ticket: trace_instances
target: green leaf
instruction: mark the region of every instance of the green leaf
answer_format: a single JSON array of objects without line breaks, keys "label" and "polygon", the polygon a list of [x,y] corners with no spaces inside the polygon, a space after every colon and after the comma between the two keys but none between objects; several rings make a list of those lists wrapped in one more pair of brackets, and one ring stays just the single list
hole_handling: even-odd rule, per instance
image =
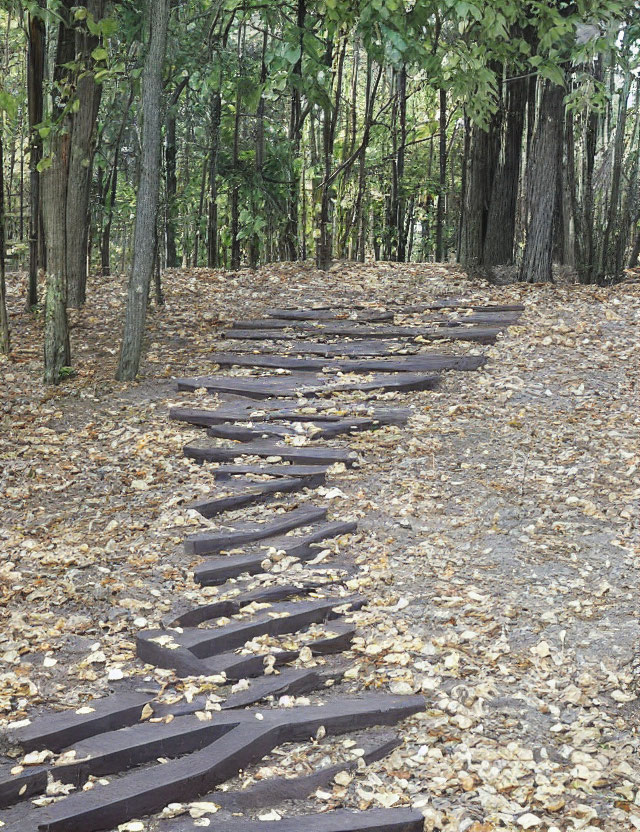
[{"label": "green leaf", "polygon": [[93,60],[97,62],[106,60],[108,57],[108,50],[103,47],[97,47],[92,51],[91,56]]}]

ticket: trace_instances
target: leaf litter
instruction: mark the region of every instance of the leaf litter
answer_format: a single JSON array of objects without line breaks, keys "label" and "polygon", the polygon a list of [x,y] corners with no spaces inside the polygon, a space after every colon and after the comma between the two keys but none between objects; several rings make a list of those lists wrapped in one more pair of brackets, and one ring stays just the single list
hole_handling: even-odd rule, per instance
[{"label": "leaf litter", "polygon": [[[326,274],[295,264],[277,264],[257,273],[178,270],[166,276],[167,306],[150,312],[148,345],[139,385],[116,383],[113,332],[119,328],[123,281],[106,277],[71,320],[78,375],[53,391],[41,385],[41,322],[21,312],[22,298],[10,296],[15,345],[11,363],[2,358],[2,472],[0,702],[3,724],[22,721],[50,707],[82,707],[111,690],[161,683],[167,700],[193,697],[208,688],[213,706],[226,681],[174,680],[170,672],[144,667],[134,659],[136,629],[157,625],[179,599],[194,606],[259,585],[318,579],[335,590],[364,592],[371,602],[346,618],[359,626],[342,689],[425,693],[427,710],[402,723],[402,745],[384,760],[342,776],[307,800],[304,810],[414,805],[424,810],[426,829],[469,832],[497,830],[628,830],[640,827],[637,572],[640,482],[637,335],[640,312],[640,290],[634,283],[610,288],[513,285],[495,289],[446,265],[340,264]],[[204,392],[177,395],[169,384],[172,376],[212,374],[221,322],[258,315],[273,305],[312,305],[316,301],[416,304],[451,295],[501,303],[525,303],[524,317],[491,347],[445,341],[424,345],[425,352],[486,353],[490,363],[474,373],[445,373],[438,392],[338,395],[336,407],[348,413],[368,402],[413,409],[407,428],[389,427],[332,442],[356,449],[363,464],[354,470],[335,465],[324,495],[336,517],[359,519],[359,532],[326,546],[341,562],[285,563],[285,568],[210,589],[195,585],[180,544],[187,533],[216,525],[184,507],[192,499],[219,488],[209,468],[182,459],[182,445],[202,439],[202,432],[167,420],[171,404],[213,407],[219,399]],[[294,751],[279,749],[244,774],[246,784],[262,777],[296,774],[317,763],[315,745],[299,744]],[[267,518],[273,511],[314,499],[303,493],[223,516],[221,522]],[[330,760],[348,740],[323,738],[325,757]],[[303,651],[297,665],[305,667],[305,639],[292,635],[282,641]],[[207,800],[192,805],[194,823],[205,825]],[[266,819],[285,810],[271,807],[259,813]],[[266,650],[268,640],[241,649]]]}]

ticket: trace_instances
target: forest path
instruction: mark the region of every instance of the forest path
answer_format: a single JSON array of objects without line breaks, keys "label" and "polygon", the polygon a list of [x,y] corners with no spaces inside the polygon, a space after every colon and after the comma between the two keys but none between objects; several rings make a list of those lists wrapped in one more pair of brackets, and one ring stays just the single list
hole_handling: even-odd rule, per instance
[{"label": "forest path", "polygon": [[[429,352],[486,355],[490,361],[478,371],[445,373],[437,391],[376,394],[376,407],[411,409],[408,424],[348,436],[364,464],[333,473],[322,498],[336,518],[357,518],[360,533],[339,546],[339,557],[356,569],[347,588],[365,593],[370,605],[353,616],[358,628],[354,658],[360,670],[349,682],[353,690],[422,691],[428,698],[428,711],[403,722],[403,746],[345,784],[336,784],[287,809],[295,813],[344,806],[358,808],[414,804],[426,812],[428,828],[488,830],[494,828],[633,829],[639,774],[637,766],[637,713],[632,659],[637,640],[637,466],[637,357],[634,335],[640,305],[637,288],[624,286],[609,290],[519,286],[495,288],[468,282],[451,268],[383,265],[377,268],[339,267],[329,275],[276,267],[258,277],[178,273],[169,291],[169,309],[152,322],[151,376],[154,362],[196,375],[211,374],[217,345],[209,337],[201,303],[209,297],[206,315],[230,319],[304,301],[361,298],[365,280],[371,304],[427,303],[435,297],[472,296],[474,304],[525,302],[525,315],[492,346],[440,341]],[[74,381],[77,398],[62,391],[47,424],[59,441],[59,452],[23,446],[12,465],[37,458],[36,484],[55,480],[60,460],[74,444],[106,458],[101,478],[83,474],[65,490],[69,512],[52,529],[59,553],[68,535],[81,537],[87,521],[73,492],[95,493],[90,542],[82,565],[65,564],[66,583],[60,580],[60,565],[38,550],[42,517],[23,533],[14,568],[28,574],[34,550],[43,568],[33,602],[46,608],[48,590],[69,616],[74,603],[68,573],[74,569],[87,578],[115,559],[117,588],[96,579],[96,605],[108,625],[72,638],[62,625],[48,633],[49,654],[59,657],[57,667],[36,664],[30,677],[57,703],[63,681],[67,705],[110,684],[107,673],[124,668],[123,684],[140,682],[127,657],[126,635],[141,627],[140,612],[153,625],[183,594],[192,604],[212,599],[184,573],[184,555],[166,545],[200,523],[180,505],[214,483],[205,471],[171,461],[183,443],[202,436],[166,423],[167,387],[150,379],[137,387],[118,385],[106,394],[94,376],[88,402],[86,378]],[[14,637],[37,657],[37,617],[19,633],[20,589],[8,600]],[[26,367],[14,377],[13,416],[38,392]],[[33,495],[7,492],[9,518],[17,498],[41,500],[41,489]],[[272,773],[286,770],[277,754],[261,764]],[[158,828],[175,830],[194,826],[179,820],[162,822]],[[268,518],[272,503],[250,511],[253,519]],[[172,395],[173,405],[193,404],[193,394]],[[344,400],[356,409],[363,396],[355,391]],[[115,422],[94,428],[100,410]],[[201,297],[185,312],[185,300],[193,291]],[[257,298],[246,300],[249,284],[260,286]],[[90,489],[106,480],[108,497]],[[60,514],[65,504],[54,500],[49,511]],[[210,407],[211,397],[202,395],[198,406]],[[76,649],[72,667],[62,657]],[[288,753],[299,760],[299,746]]]}]

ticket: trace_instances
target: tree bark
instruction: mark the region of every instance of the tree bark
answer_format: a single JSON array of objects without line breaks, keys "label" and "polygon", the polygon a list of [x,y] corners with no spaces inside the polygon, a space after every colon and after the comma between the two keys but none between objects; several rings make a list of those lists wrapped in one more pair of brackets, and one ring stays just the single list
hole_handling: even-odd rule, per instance
[{"label": "tree bark", "polygon": [[[43,88],[46,33],[44,23],[40,16],[30,14],[28,20],[27,84],[28,94],[28,115],[30,144],[29,155],[30,206],[29,229],[29,269],[27,293],[27,307],[31,308],[38,303],[38,271],[41,264],[39,239],[41,224],[40,183],[39,163],[42,157],[42,140],[39,133],[34,127],[43,121]],[[41,9],[45,0],[38,0],[38,5]]]},{"label": "tree bark", "polygon": [[174,91],[169,104],[166,122],[165,143],[165,186],[167,207],[166,212],[165,235],[167,267],[174,268],[179,265],[176,247],[176,229],[177,209],[176,202],[177,186],[176,163],[176,109],[181,94],[188,82],[188,77],[184,77]]},{"label": "tree bark", "polygon": [[[91,53],[100,40],[87,29],[76,34],[76,61],[82,65],[76,83],[76,94],[79,106],[73,116],[67,189],[72,198],[68,199],[66,209],[68,306],[79,308],[86,299],[87,265],[87,250],[90,219],[89,202],[95,146],[96,126],[103,85],[96,84],[92,66]],[[102,19],[104,11],[105,0],[88,0],[85,5],[89,14],[96,20]]]},{"label": "tree bark", "polygon": [[543,79],[539,113],[531,148],[531,155],[528,163],[526,239],[519,279],[524,282],[552,282],[553,229],[559,170],[559,146],[561,137],[564,90],[562,86]]},{"label": "tree bark", "polygon": [[68,183],[72,122],[68,109],[69,101],[61,92],[72,88],[73,72],[70,65],[75,56],[75,35],[69,24],[73,0],[65,0],[59,9],[60,17],[52,93],[52,116],[57,123],[51,133],[50,164],[42,179],[42,205],[47,254],[47,275],[45,301],[44,351],[44,379],[47,384],[56,384],[60,381],[62,368],[70,365],[71,359],[67,312],[67,217]]},{"label": "tree bark", "polygon": [[445,88],[440,88],[439,97],[439,178],[436,217],[435,262],[442,262],[443,258],[443,235],[445,200],[446,190],[447,156],[446,128],[447,126],[447,97]]},{"label": "tree bark", "polygon": [[517,78],[507,82],[506,109],[501,149],[496,171],[492,184],[483,254],[483,264],[488,267],[512,263],[516,220],[516,212],[522,150],[522,144],[527,96],[527,78]]},{"label": "tree bark", "polygon": [[6,355],[10,353],[10,333],[6,299],[5,266],[5,211],[4,188],[4,153],[2,132],[0,128],[0,353]]},{"label": "tree bark", "polygon": [[150,22],[150,40],[142,75],[142,144],[141,173],[136,208],[133,260],[129,284],[123,338],[117,377],[121,381],[133,380],[139,369],[152,268],[160,178],[162,73],[165,56],[169,13],[169,0],[149,0],[148,7]]},{"label": "tree bark", "polygon": [[217,239],[218,233],[217,177],[217,170],[220,136],[221,110],[221,91],[216,91],[211,95],[210,104],[210,137],[208,215],[207,224],[207,267],[216,268],[219,263]]}]

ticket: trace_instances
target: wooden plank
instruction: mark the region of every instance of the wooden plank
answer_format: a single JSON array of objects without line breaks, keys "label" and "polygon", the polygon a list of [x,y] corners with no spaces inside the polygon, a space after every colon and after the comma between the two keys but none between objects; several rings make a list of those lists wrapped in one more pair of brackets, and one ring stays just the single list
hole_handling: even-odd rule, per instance
[{"label": "wooden plank", "polygon": [[[172,653],[176,648],[185,648],[200,660],[241,647],[248,641],[262,635],[278,636],[293,633],[306,628],[310,625],[333,619],[339,615],[334,608],[346,606],[356,610],[364,604],[364,599],[358,595],[345,598],[334,597],[326,599],[275,604],[268,612],[252,616],[223,626],[210,628],[187,627],[169,631],[158,629],[143,630],[137,633],[136,641],[138,657],[145,662],[159,666],[166,666],[166,653]],[[280,614],[284,617],[273,617]]]},{"label": "wooden plank", "polygon": [[[284,341],[280,344],[265,343],[255,346],[255,354],[285,354],[293,356],[316,355],[332,358],[392,357],[397,358],[413,355],[429,355],[419,351],[424,349],[425,345],[417,342],[393,340],[340,340],[328,342],[322,342],[310,340],[296,340],[292,338]],[[248,347],[241,345],[232,344],[227,345],[227,354],[246,353]],[[213,353],[210,360],[214,361],[217,353]]]},{"label": "wooden plank", "polygon": [[228,377],[222,375],[177,379],[177,386],[180,391],[192,391],[203,388],[215,394],[227,394],[257,399],[297,396],[302,397],[314,397],[339,392],[348,392],[352,391],[371,392],[376,390],[389,391],[433,390],[438,384],[439,377],[431,373],[375,373],[365,381],[352,380],[346,381],[327,375],[316,375],[311,382],[307,373],[300,373],[283,376]]},{"label": "wooden plank", "polygon": [[261,422],[253,423],[254,427],[250,428],[240,425],[214,425],[207,429],[207,436],[241,442],[248,442],[259,441],[265,438],[283,439],[289,436],[308,436],[309,440],[314,441],[335,437],[341,435],[378,429],[383,426],[377,419],[364,417],[327,422],[319,422],[310,418],[306,424],[310,426],[309,430],[298,431],[291,427],[284,425],[274,425],[267,422]]},{"label": "wooden plank", "polygon": [[[335,765],[323,767],[311,774],[298,777],[272,777],[241,790],[216,791],[209,798],[228,811],[236,812],[265,806],[270,808],[284,801],[303,799],[316,790],[330,785],[339,771],[353,771],[358,769],[358,760],[348,760]],[[390,730],[373,728],[357,741],[364,753],[360,759],[367,765],[382,759],[390,754],[401,742],[397,735]],[[192,826],[182,826],[183,818],[170,826],[170,832],[194,831]]]},{"label": "wooden plank", "polygon": [[0,769],[0,808],[4,808],[21,800],[25,800],[34,795],[42,794],[47,789],[48,779],[48,767],[31,767],[27,768],[17,775],[11,775],[11,765],[2,765]]},{"label": "wooden plank", "polygon": [[381,424],[405,424],[412,411],[407,408],[396,408],[392,409],[378,408],[368,405],[350,405],[346,408],[327,405],[320,402],[303,406],[296,402],[279,402],[265,401],[258,404],[240,402],[213,410],[185,408],[172,408],[170,412],[171,418],[191,424],[204,427],[231,422],[256,420],[269,421],[337,422],[343,420],[347,414],[351,417],[357,415],[374,419]]},{"label": "wooden plank", "polygon": [[215,479],[223,481],[233,476],[246,474],[255,475],[267,475],[273,477],[304,477],[315,476],[321,473],[325,474],[331,466],[325,465],[267,464],[263,465],[238,463],[234,464],[220,465],[209,470]]},{"label": "wooden plank", "polygon": [[207,827],[212,832],[302,832],[307,829],[316,832],[421,832],[424,828],[424,817],[420,811],[409,808],[373,809],[365,811],[334,810],[317,814],[295,816],[275,821],[249,821],[241,820],[213,822]]},{"label": "wooden plank", "polygon": [[[358,321],[330,319],[323,323],[306,323],[304,319],[298,320],[271,318],[256,318],[236,321],[232,323],[232,330],[264,330],[268,331],[293,329],[300,332],[307,332],[332,331],[336,334],[349,335],[351,329],[358,326]],[[468,324],[482,324],[508,326],[516,322],[521,315],[516,312],[508,312],[480,313],[474,312],[466,313],[457,317],[451,317],[425,312],[421,312],[421,317],[427,317],[427,323],[432,327],[455,327]]]},{"label": "wooden plank", "polygon": [[431,354],[412,356],[402,356],[395,359],[376,358],[355,360],[347,359],[324,360],[320,358],[307,358],[284,355],[244,355],[233,353],[220,353],[212,355],[212,360],[221,367],[241,367],[290,370],[298,372],[339,372],[360,373],[383,372],[433,372],[445,370],[476,370],[486,362],[485,356],[464,356]]},{"label": "wooden plank", "polygon": [[153,699],[153,694],[132,692],[91,700],[83,707],[93,709],[88,713],[80,713],[76,710],[68,710],[60,712],[50,712],[45,716],[33,720],[29,725],[12,730],[9,725],[9,736],[12,742],[20,745],[27,752],[34,750],[47,749],[57,752],[74,743],[91,736],[133,724],[139,720],[144,706]]},{"label": "wooden plank", "polygon": [[198,533],[187,538],[184,543],[184,549],[186,554],[208,554],[230,549],[243,544],[272,537],[276,537],[294,529],[315,523],[326,519],[327,507],[304,506],[278,515],[276,520],[265,523],[250,523],[240,524],[229,530],[214,531]]},{"label": "wooden plank", "polygon": [[[422,697],[387,697],[373,695],[324,705],[264,712],[262,720],[242,720],[232,729],[206,747],[183,758],[131,773],[99,788],[73,794],[37,812],[31,823],[37,823],[40,832],[95,832],[159,810],[170,802],[185,802],[207,792],[263,757],[279,744],[303,740],[314,735],[321,726],[330,734],[338,734],[379,725],[391,725],[423,709],[426,703]],[[237,717],[239,713],[226,711],[226,715]]]},{"label": "wooden plank", "polygon": [[[185,651],[200,668],[197,675],[209,676],[213,674],[225,674],[227,681],[237,681],[263,675],[265,667],[265,660],[270,656],[266,654],[238,654],[234,652],[224,653],[204,659],[197,659],[189,651]],[[323,656],[342,653],[350,648],[356,633],[356,624],[333,620],[329,628],[331,634],[301,643],[310,649],[313,656]],[[274,667],[278,668],[298,659],[299,649],[274,651],[270,655],[275,661]],[[178,651],[166,651],[166,666],[176,670],[177,676],[195,675],[190,671],[184,672],[180,669],[181,665],[176,662],[175,655]]]},{"label": "wooden plank", "polygon": [[310,308],[291,307],[271,308],[266,310],[267,315],[278,318],[285,318],[309,312],[321,314],[335,314],[348,315],[354,310],[361,313],[374,315],[389,311],[399,313],[427,311],[451,308],[471,309],[475,311],[516,312],[524,312],[525,306],[521,304],[479,304],[472,299],[451,297],[447,298],[437,298],[427,303],[410,305],[408,306],[391,302],[378,307],[354,303],[348,305],[319,303]]},{"label": "wooden plank", "polygon": [[232,329],[221,332],[221,337],[238,340],[297,340],[304,337],[330,337],[373,339],[413,339],[420,338],[425,341],[448,340],[460,340],[487,344],[495,342],[504,327],[485,327],[472,325],[468,327],[455,326],[436,328],[414,326],[373,328],[369,327],[351,327],[350,329],[333,326],[313,327],[309,331],[263,330]]},{"label": "wooden plank", "polygon": [[278,319],[300,321],[311,320],[320,321],[345,319],[373,323],[393,320],[394,314],[393,310],[362,310],[355,312],[345,307],[341,308],[332,308],[328,307],[323,309],[294,309],[278,308],[268,309],[266,313],[269,317]]},{"label": "wooden plank", "polygon": [[315,558],[323,548],[323,542],[342,535],[357,531],[357,522],[333,522],[322,524],[311,533],[304,535],[291,535],[268,539],[260,549],[234,555],[228,555],[203,562],[194,568],[194,580],[204,586],[219,585],[230,579],[245,573],[250,575],[263,572],[262,563],[267,557],[270,548],[283,552],[285,556],[295,557],[304,562]]},{"label": "wooden plank", "polygon": [[325,471],[320,471],[318,475],[314,476],[291,478],[279,478],[260,483],[246,479],[240,483],[233,481],[231,487],[232,493],[219,497],[205,497],[191,503],[187,507],[198,511],[204,518],[211,518],[227,511],[260,503],[269,500],[277,494],[292,493],[307,488],[314,488],[322,484],[325,480]]},{"label": "wooden plank", "polygon": [[253,442],[240,444],[236,447],[226,448],[214,446],[206,447],[190,445],[184,446],[183,452],[186,457],[196,460],[219,462],[232,461],[243,456],[255,456],[263,458],[276,458],[280,460],[298,464],[329,466],[339,462],[351,468],[357,461],[357,454],[353,451],[341,448],[296,446],[272,442]]}]

